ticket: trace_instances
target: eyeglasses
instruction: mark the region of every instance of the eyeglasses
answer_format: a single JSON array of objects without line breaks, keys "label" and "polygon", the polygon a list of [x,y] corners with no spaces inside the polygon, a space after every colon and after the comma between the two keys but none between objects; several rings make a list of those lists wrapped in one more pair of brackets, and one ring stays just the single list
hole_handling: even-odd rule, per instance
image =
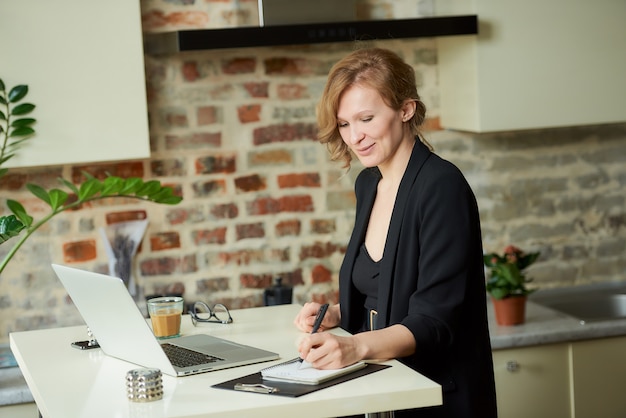
[{"label": "eyeglasses", "polygon": [[190,312],[189,312],[193,325],[196,326],[198,322],[207,323],[217,323],[228,324],[233,322],[233,320],[228,309],[224,304],[215,304],[212,310],[206,302],[198,301],[194,303],[194,304]]}]

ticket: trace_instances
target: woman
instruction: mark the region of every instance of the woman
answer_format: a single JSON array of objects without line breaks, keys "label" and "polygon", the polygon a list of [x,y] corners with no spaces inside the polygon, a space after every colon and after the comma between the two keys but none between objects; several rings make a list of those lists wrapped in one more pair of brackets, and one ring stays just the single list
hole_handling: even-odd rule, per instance
[{"label": "woman", "polygon": [[[443,386],[443,406],[396,412],[396,416],[489,418],[496,416],[494,379],[486,311],[486,299],[479,214],[473,193],[460,171],[453,165],[434,154],[432,148],[419,132],[425,117],[425,107],[418,96],[413,69],[393,52],[376,48],[357,50],[340,61],[332,68],[318,108],[319,140],[327,145],[333,160],[342,160],[348,168],[353,153],[366,168],[357,177],[355,188],[357,200],[355,225],[339,275],[340,303],[329,308],[320,329],[340,326],[355,335],[343,338],[323,332],[305,336],[299,346],[300,356],[318,368],[339,368],[363,359],[397,359]],[[309,333],[320,304],[307,302],[293,322],[300,329]]]}]

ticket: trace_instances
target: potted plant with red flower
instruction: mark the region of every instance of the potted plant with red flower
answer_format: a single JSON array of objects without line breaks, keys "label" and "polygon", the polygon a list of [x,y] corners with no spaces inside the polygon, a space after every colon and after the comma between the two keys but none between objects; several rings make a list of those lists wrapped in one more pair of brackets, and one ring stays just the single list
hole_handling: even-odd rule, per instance
[{"label": "potted plant with red flower", "polygon": [[492,252],[484,255],[484,264],[489,270],[486,288],[492,299],[496,315],[496,320],[499,325],[516,325],[525,322],[525,307],[528,294],[537,289],[529,289],[526,285],[533,280],[527,278],[524,270],[538,259],[540,252],[527,253],[515,246],[510,245],[505,248],[503,256]]}]

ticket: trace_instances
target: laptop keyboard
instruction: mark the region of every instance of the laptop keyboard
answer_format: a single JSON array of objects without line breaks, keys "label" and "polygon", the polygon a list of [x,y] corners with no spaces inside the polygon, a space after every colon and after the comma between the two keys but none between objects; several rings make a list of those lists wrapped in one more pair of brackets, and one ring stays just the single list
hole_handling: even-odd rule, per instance
[{"label": "laptop keyboard", "polygon": [[223,360],[221,358],[209,355],[171,344],[166,343],[161,345],[164,351],[174,366],[179,367],[188,367],[203,364],[211,363]]}]

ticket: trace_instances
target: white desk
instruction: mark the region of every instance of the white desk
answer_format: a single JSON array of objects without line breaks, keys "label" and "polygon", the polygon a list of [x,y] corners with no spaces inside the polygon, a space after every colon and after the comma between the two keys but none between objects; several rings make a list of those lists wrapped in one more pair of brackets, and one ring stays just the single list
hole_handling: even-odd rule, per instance
[{"label": "white desk", "polygon": [[183,318],[182,334],[205,333],[279,353],[281,360],[178,378],[163,375],[164,395],[162,400],[145,403],[130,402],[126,397],[125,378],[126,372],[139,366],[104,355],[100,349],[80,351],[70,346],[71,341],[86,339],[86,327],[82,326],[10,333],[10,345],[41,413],[44,418],[100,417],[245,417],[328,417],[438,405],[442,403],[441,390],[439,385],[394,360],[388,362],[392,367],[338,385],[296,398],[241,392],[212,388],[211,385],[257,372],[262,368],[297,356],[296,342],[301,333],[293,326],[292,321],[300,307],[295,304],[232,311],[234,324],[201,324],[195,329],[187,316]]}]

